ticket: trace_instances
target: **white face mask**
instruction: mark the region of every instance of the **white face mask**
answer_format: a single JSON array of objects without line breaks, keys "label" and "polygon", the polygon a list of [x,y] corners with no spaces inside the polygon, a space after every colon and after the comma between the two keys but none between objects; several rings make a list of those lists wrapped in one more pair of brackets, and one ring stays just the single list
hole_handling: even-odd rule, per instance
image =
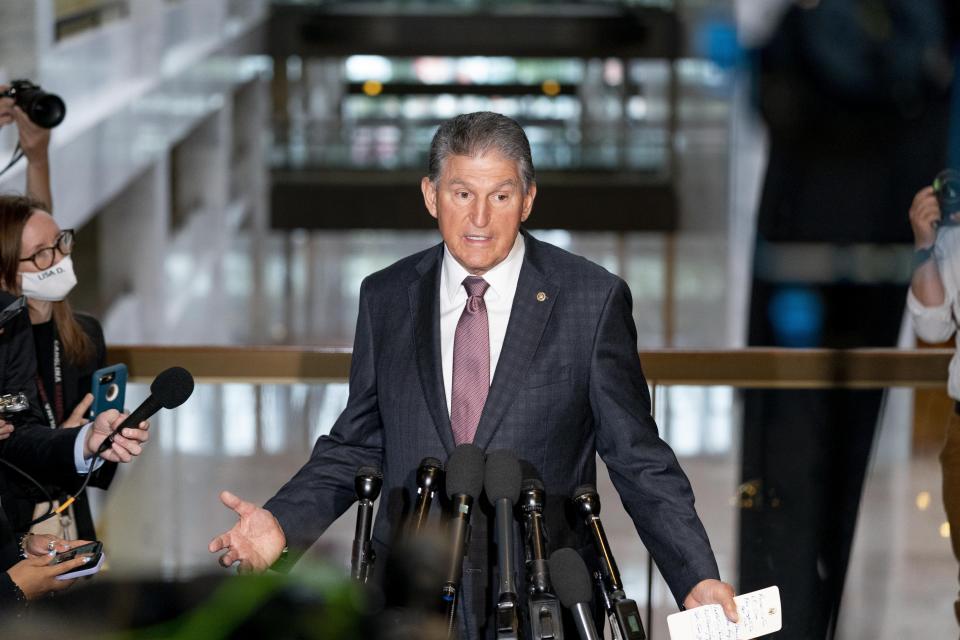
[{"label": "white face mask", "polygon": [[22,294],[29,298],[44,301],[62,301],[75,286],[77,282],[70,256],[65,256],[48,270],[33,273],[25,272],[20,272]]}]

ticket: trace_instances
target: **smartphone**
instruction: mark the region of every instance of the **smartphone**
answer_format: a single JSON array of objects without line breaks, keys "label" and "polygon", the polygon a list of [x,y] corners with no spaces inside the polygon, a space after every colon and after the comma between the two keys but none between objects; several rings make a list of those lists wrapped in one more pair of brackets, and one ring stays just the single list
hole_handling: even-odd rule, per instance
[{"label": "smartphone", "polygon": [[26,306],[26,296],[21,296],[15,300],[1,311],[0,312],[0,327],[2,327],[8,322],[21,313]]},{"label": "smartphone", "polygon": [[87,555],[93,556],[87,563],[73,571],[56,576],[56,580],[69,580],[81,577],[95,574],[101,569],[104,559],[102,547],[102,542],[95,541],[58,554],[50,562],[51,566],[57,565],[72,560],[78,556]]},{"label": "smartphone", "polygon": [[109,409],[116,409],[122,413],[125,399],[125,390],[127,379],[127,368],[125,364],[118,364],[100,369],[92,374],[91,389],[93,400],[89,416],[91,420],[101,413]]}]

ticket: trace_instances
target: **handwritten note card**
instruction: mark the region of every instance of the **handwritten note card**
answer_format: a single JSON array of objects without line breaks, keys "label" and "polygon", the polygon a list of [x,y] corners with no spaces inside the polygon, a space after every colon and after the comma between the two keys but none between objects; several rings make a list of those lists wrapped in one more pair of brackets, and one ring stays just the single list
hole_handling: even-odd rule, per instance
[{"label": "handwritten note card", "polygon": [[671,640],[747,640],[779,631],[782,625],[782,615],[779,590],[775,585],[768,588],[735,597],[740,621],[736,625],[727,619],[720,605],[708,605],[669,615],[667,619]]}]

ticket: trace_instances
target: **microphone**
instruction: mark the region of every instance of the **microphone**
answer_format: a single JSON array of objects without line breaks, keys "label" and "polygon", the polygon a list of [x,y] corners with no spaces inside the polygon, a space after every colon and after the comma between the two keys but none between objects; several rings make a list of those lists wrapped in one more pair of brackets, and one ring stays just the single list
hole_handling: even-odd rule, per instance
[{"label": "microphone", "polygon": [[375,560],[375,553],[370,542],[373,516],[373,506],[380,493],[383,478],[381,470],[373,467],[365,466],[358,469],[355,478],[355,490],[359,500],[356,527],[352,550],[351,563],[351,578],[365,584],[372,574]]},{"label": "microphone", "polygon": [[484,488],[488,499],[496,508],[496,528],[499,572],[500,576],[496,618],[497,622],[497,639],[518,640],[520,631],[517,590],[515,580],[516,571],[513,553],[514,534],[513,529],[513,508],[519,497],[522,481],[522,472],[520,464],[514,455],[508,451],[501,450],[488,453],[485,467]]},{"label": "microphone", "polygon": [[467,442],[456,447],[449,457],[446,464],[446,493],[453,506],[453,513],[450,524],[451,540],[450,555],[445,579],[441,592],[442,599],[445,603],[448,623],[448,634],[452,635],[455,613],[456,600],[462,576],[462,563],[469,541],[471,516],[474,502],[482,490],[484,466],[484,453],[477,447]]},{"label": "microphone", "polygon": [[552,553],[549,560],[549,567],[557,594],[563,606],[569,609],[573,615],[581,640],[601,640],[594,623],[589,605],[592,599],[592,586],[590,576],[584,561],[576,551],[570,548],[561,548]]},{"label": "microphone", "polygon": [[136,428],[142,422],[150,418],[162,408],[173,409],[184,403],[191,395],[194,389],[194,380],[189,371],[180,367],[171,367],[158,374],[150,386],[150,395],[125,419],[113,431],[101,444],[95,455],[99,456],[112,446],[114,437],[123,429],[131,426]]},{"label": "microphone", "polygon": [[435,458],[427,457],[422,460],[417,471],[416,480],[418,488],[415,508],[411,520],[410,530],[414,534],[419,533],[425,524],[429,514],[430,507],[438,486],[443,479],[443,464]]},{"label": "microphone", "polygon": [[544,490],[543,482],[536,478],[527,478],[523,482],[519,501],[525,528],[525,549],[528,583],[528,606],[531,634],[534,640],[546,639],[563,640],[563,629],[560,604],[553,592],[545,550],[546,542],[543,522]]},{"label": "microphone", "polygon": [[617,565],[614,559],[603,527],[599,517],[601,507],[599,495],[593,485],[587,483],[575,489],[573,501],[591,533],[600,564],[600,574],[599,579],[604,597],[604,604],[610,623],[613,640],[645,640],[646,636],[644,632],[638,608],[635,601],[626,597]]}]

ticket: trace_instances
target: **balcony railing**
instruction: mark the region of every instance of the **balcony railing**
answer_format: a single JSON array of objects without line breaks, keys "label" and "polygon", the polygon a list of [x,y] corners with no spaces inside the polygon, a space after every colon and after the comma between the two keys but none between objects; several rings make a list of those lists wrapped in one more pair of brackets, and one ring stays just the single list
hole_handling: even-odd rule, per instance
[{"label": "balcony railing", "polygon": [[[945,388],[948,365],[952,349],[852,349],[848,350],[747,348],[730,350],[678,350],[668,349],[641,351],[640,356],[648,382],[653,385],[731,386],[741,388]],[[147,381],[168,366],[178,365],[188,368],[198,380],[212,382],[244,382],[277,383],[345,380],[349,377],[350,349],[304,347],[112,346],[108,351],[109,362],[126,362],[132,380]]]}]

